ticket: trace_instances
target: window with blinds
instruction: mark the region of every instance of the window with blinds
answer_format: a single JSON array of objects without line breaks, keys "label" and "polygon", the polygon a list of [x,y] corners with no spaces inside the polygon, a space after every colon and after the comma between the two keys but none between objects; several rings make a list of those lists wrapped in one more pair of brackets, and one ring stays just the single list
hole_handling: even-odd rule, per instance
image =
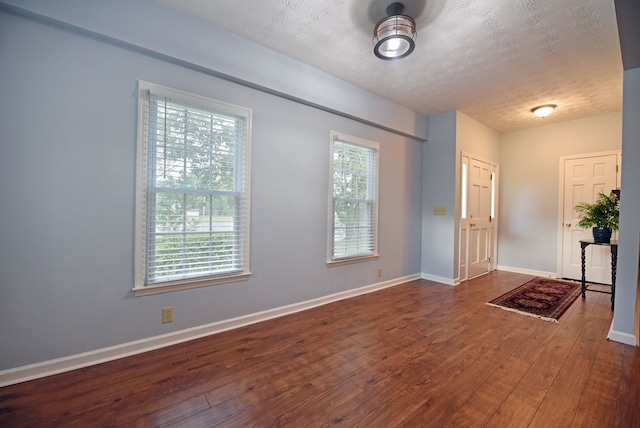
[{"label": "window with blinds", "polygon": [[331,141],[331,171],[329,242],[328,264],[339,264],[369,259],[378,256],[378,161],[379,147],[378,143],[332,132]]},{"label": "window with blinds", "polygon": [[168,287],[179,289],[245,279],[249,273],[249,169],[250,110],[145,82],[140,82],[140,109],[138,155],[137,234],[136,293]]}]

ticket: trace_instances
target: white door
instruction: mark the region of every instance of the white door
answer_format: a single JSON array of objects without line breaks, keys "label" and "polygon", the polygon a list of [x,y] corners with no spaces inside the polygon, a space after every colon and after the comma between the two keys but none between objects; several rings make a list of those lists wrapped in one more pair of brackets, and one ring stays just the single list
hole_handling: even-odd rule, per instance
[{"label": "white door", "polygon": [[461,195],[460,264],[460,275],[462,280],[474,277],[488,272],[491,268],[491,259],[494,247],[493,242],[496,229],[493,227],[492,218],[494,214],[495,192],[494,178],[496,166],[478,159],[463,155],[462,160]]},{"label": "white door", "polygon": [[[575,205],[581,202],[593,203],[599,192],[608,194],[614,189],[618,188],[618,163],[619,153],[610,154],[596,154],[592,156],[568,157],[563,159],[564,179],[563,188],[562,239],[562,268],[561,277],[572,279],[581,279],[581,250],[579,240],[584,239],[592,239],[592,231],[580,228],[577,224],[579,220],[574,209]],[[611,269],[610,248],[606,246],[598,246],[592,245],[586,248],[586,279],[590,282],[611,284]]]}]

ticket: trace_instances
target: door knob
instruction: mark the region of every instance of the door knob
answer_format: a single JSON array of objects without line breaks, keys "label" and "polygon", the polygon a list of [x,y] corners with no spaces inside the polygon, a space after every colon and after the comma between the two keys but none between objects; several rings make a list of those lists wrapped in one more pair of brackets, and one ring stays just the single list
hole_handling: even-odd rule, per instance
[{"label": "door knob", "polygon": [[565,227],[566,226],[567,227],[571,227],[571,223],[566,223]]},{"label": "door knob", "polygon": [[471,227],[475,227],[477,225],[473,223],[470,224]]}]

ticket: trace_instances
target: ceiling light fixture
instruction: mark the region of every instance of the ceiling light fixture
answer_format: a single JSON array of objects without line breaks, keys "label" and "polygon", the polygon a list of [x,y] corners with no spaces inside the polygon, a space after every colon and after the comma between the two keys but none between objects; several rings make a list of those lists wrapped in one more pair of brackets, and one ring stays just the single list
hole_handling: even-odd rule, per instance
[{"label": "ceiling light fixture", "polygon": [[377,23],[374,30],[374,35],[373,42],[375,55],[379,58],[385,60],[399,59],[408,56],[415,49],[416,27],[415,21],[410,17],[401,13],[404,11],[404,5],[399,2],[394,2],[387,7],[386,12],[388,16]]},{"label": "ceiling light fixture", "polygon": [[530,111],[536,116],[542,118],[546,117],[552,113],[557,106],[558,105],[548,104],[549,105],[544,105],[535,107]]}]

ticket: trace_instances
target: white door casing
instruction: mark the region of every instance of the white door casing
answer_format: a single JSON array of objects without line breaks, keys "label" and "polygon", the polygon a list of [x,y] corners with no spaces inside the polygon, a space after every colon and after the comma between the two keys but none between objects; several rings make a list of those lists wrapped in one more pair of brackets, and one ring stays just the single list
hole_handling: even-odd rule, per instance
[{"label": "white door casing", "polygon": [[469,224],[468,213],[468,177],[469,157],[463,154],[461,156],[461,169],[460,192],[460,224],[459,247],[459,269],[458,276],[461,281],[467,280],[469,278],[468,271],[468,261],[469,257],[468,250],[468,243],[469,239],[468,234]]},{"label": "white door casing", "polygon": [[468,205],[469,229],[468,228],[469,242],[469,258],[468,263],[469,279],[489,271],[490,246],[491,182],[491,165],[471,158],[469,164],[469,182]]},{"label": "white door casing", "polygon": [[[560,215],[561,222],[559,234],[560,241],[560,277],[581,280],[581,252],[579,240],[584,239],[592,239],[591,229],[586,230],[581,228],[577,225],[579,219],[574,209],[575,205],[581,202],[593,203],[598,193],[608,194],[619,186],[619,169],[620,151],[612,152],[588,154],[577,156],[569,156],[561,158]],[[611,275],[610,248],[606,246],[592,246],[586,248],[586,264],[585,268],[587,281],[606,284],[611,284]]]},{"label": "white door casing", "polygon": [[461,280],[469,279],[484,274],[495,268],[496,262],[495,258],[497,234],[497,222],[495,216],[496,211],[497,174],[498,166],[491,163],[463,153],[461,161],[462,169],[461,185],[462,189],[461,195],[460,244],[460,274]]}]

